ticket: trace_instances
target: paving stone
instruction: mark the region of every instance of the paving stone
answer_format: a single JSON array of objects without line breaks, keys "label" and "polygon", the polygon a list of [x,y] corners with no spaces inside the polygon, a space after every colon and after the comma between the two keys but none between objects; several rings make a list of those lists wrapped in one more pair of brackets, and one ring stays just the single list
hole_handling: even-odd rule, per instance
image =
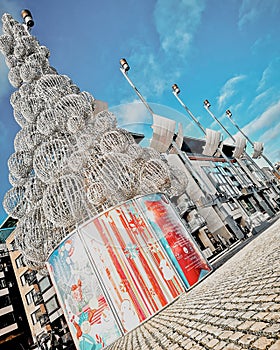
[{"label": "paving stone", "polygon": [[213,350],[220,350],[224,349],[224,347],[228,344],[224,341],[220,341],[214,348]]},{"label": "paving stone", "polygon": [[257,339],[257,336],[250,334],[245,334],[247,335],[243,335],[238,341],[238,343],[239,343],[243,346],[247,346],[251,344],[251,343]]},{"label": "paving stone", "polygon": [[213,338],[209,343],[208,341],[207,347],[210,349],[216,348],[215,349],[217,348],[215,346],[219,343],[221,342],[217,339]]},{"label": "paving stone", "polygon": [[280,237],[279,233],[280,225],[280,219],[277,222],[253,240],[233,257],[188,292],[183,294],[173,303],[148,321],[107,348],[109,350],[219,350],[280,350],[280,263],[279,255]]},{"label": "paving stone", "polygon": [[270,345],[274,342],[274,339],[263,337],[261,337],[252,344],[252,347],[257,349],[260,350],[264,350]]},{"label": "paving stone", "polygon": [[250,327],[250,331],[253,331],[258,332],[262,330],[268,326],[268,323],[262,322],[256,322]]},{"label": "paving stone", "polygon": [[280,323],[276,323],[274,324],[269,327],[264,329],[265,334],[266,333],[269,333],[277,335],[277,334],[280,335]]},{"label": "paving stone", "polygon": [[237,329],[240,330],[245,330],[250,329],[250,327],[256,322],[254,321],[245,321],[245,322],[238,326]]},{"label": "paving stone", "polygon": [[274,343],[271,347],[268,348],[268,350],[280,350],[280,340],[278,340],[278,341]]}]

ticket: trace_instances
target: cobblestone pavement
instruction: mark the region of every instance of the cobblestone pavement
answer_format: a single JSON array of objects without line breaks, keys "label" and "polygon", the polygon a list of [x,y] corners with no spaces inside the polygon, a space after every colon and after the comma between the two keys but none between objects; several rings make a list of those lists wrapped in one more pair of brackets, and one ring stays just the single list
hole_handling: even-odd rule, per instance
[{"label": "cobblestone pavement", "polygon": [[172,350],[189,349],[196,350],[203,349],[224,350],[259,349],[280,350],[280,219],[269,228],[257,237],[223,265],[191,290],[181,296],[177,300],[148,321],[107,348],[113,350],[121,350],[125,349],[132,350]]}]

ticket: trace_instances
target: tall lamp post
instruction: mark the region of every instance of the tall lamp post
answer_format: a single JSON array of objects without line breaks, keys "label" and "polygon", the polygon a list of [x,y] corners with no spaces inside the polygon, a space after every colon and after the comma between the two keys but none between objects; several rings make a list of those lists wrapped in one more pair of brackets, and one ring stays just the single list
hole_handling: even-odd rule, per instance
[{"label": "tall lamp post", "polygon": [[[208,99],[204,100],[204,107],[206,110],[210,115],[221,127],[224,130],[234,143],[236,143],[236,140],[232,135],[224,126],[216,117],[210,110],[211,105],[209,101],[207,100]],[[270,180],[270,179],[266,173],[261,169],[247,153],[246,151],[245,154],[255,165],[258,169],[264,176],[269,182]]]},{"label": "tall lamp post", "polygon": [[[204,128],[201,124],[193,114],[190,110],[181,99],[179,96],[180,92],[181,92],[180,89],[177,84],[173,84],[172,87],[173,93],[176,98],[186,111],[190,117],[194,122],[200,129],[204,134],[205,136],[206,134],[206,132]],[[223,158],[229,165],[237,175],[239,175],[238,174],[235,168],[232,164],[229,158],[223,152],[221,147],[217,147],[220,152]]]},{"label": "tall lamp post", "polygon": [[201,124],[189,109],[180,98],[179,95],[180,93],[180,89],[177,84],[173,84],[172,87],[173,93],[176,98],[186,111],[189,115],[190,117],[200,129],[204,134],[205,136],[206,134],[204,127]]},{"label": "tall lamp post", "polygon": [[[223,214],[229,226],[233,228],[237,237],[240,239],[244,237],[244,235],[240,228],[238,226],[237,227],[235,222],[231,216],[224,207],[222,203],[218,197],[215,202],[216,202],[219,212]],[[205,135],[207,134],[206,133],[205,129],[180,98],[179,96],[180,90],[177,84],[173,84],[172,88],[173,92],[173,93],[176,98],[186,111],[191,118],[204,134]],[[229,158],[224,154],[221,148],[221,147],[216,148],[219,150],[222,156],[226,162],[227,162],[234,173],[239,176],[238,172],[231,162]],[[238,204],[243,212],[243,208]]]},{"label": "tall lamp post", "polygon": [[[231,111],[229,109],[225,111],[228,118],[231,122],[239,131],[247,140],[252,146],[254,149],[255,147],[255,146],[253,142],[250,139],[242,130],[236,123],[234,120],[233,120]],[[271,166],[275,173],[278,173],[276,174],[280,175],[279,171],[278,171],[269,159],[264,155],[262,151],[261,151],[259,155]]]},{"label": "tall lamp post", "polygon": [[[188,170],[194,179],[199,185],[202,191],[207,198],[211,192],[211,191],[209,187],[204,181],[199,174],[193,167],[190,160],[189,159],[185,153],[181,151],[181,150],[178,146],[174,141],[172,141],[172,145],[176,150],[182,159],[183,159],[185,166]],[[145,106],[151,115],[153,118],[154,116],[154,112],[139,91],[128,75],[128,71],[130,70],[130,67],[128,63],[124,57],[120,61],[120,70],[123,75],[128,82],[129,84],[134,90],[139,98]]]},{"label": "tall lamp post", "polygon": [[[236,142],[236,140],[232,135],[216,117],[210,110],[211,105],[209,101],[206,99],[204,102],[204,107],[206,110],[211,116],[221,127],[233,141],[235,144]],[[254,161],[247,152],[244,152],[247,158],[250,159],[250,160],[263,175],[266,180],[270,183],[271,179],[268,176]],[[260,200],[263,204],[264,208],[267,213],[272,216],[274,214],[273,213],[265,201],[260,199]],[[254,189],[254,190],[253,190],[256,197],[257,198],[259,198],[259,194]],[[274,186],[272,182],[272,185],[275,190],[276,193],[278,193],[278,190],[274,188]]]}]

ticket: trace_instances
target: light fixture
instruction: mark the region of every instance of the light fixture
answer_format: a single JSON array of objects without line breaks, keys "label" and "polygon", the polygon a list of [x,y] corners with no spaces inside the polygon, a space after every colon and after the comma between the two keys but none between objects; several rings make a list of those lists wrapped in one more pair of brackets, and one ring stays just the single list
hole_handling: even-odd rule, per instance
[{"label": "light fixture", "polygon": [[120,59],[120,64],[124,71],[127,72],[128,72],[128,71],[130,68],[125,58],[121,58],[123,59]]},{"label": "light fixture", "polygon": [[226,113],[229,118],[233,117],[232,116],[232,114],[230,110],[228,110],[230,109],[226,110]]},{"label": "light fixture", "polygon": [[173,91],[175,94],[179,94],[180,92],[180,90],[177,84],[173,84],[172,87]]},{"label": "light fixture", "polygon": [[209,101],[207,99],[203,101],[205,102],[204,103],[205,107],[210,108],[211,105]]},{"label": "light fixture", "polygon": [[30,11],[26,9],[24,9],[23,11],[22,9],[21,15],[27,27],[30,28],[34,26],[34,21],[32,17],[32,15]]}]

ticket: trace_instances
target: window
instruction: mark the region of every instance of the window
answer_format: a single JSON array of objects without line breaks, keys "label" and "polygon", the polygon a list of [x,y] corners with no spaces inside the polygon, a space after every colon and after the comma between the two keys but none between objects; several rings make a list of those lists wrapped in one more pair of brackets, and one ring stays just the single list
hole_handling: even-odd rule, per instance
[{"label": "window", "polygon": [[33,299],[34,291],[35,293],[34,288],[33,290],[26,294],[25,297],[28,305],[31,305],[29,304],[33,303],[34,300]]},{"label": "window", "polygon": [[56,295],[55,295],[47,301],[45,302],[45,306],[47,311],[49,315],[51,314],[60,308],[60,306],[57,299]]},{"label": "window", "polygon": [[44,292],[52,286],[49,276],[46,276],[41,280],[39,282],[40,289],[42,293]]},{"label": "window", "polygon": [[26,285],[26,281],[27,283],[26,278],[25,274],[24,273],[21,277],[20,275],[20,278],[22,286]]},{"label": "window", "polygon": [[31,314],[31,317],[33,325],[34,325],[38,322],[36,314],[36,312],[35,312]]},{"label": "window", "polygon": [[21,254],[15,261],[17,268],[24,267],[26,266],[24,262],[23,257]]},{"label": "window", "polygon": [[2,316],[0,316],[0,329],[2,329],[11,325],[15,323],[15,318],[13,312],[9,313],[8,313]]},{"label": "window", "polygon": [[11,300],[9,296],[10,295],[3,295],[5,296],[0,296],[0,306],[1,304],[0,308],[3,308],[9,305],[11,305]]},{"label": "window", "polygon": [[4,278],[0,278],[0,289],[3,289],[7,287],[6,280]]},{"label": "window", "polygon": [[34,325],[39,321],[39,317],[42,316],[42,313],[40,309],[37,310],[31,314],[31,317],[33,325]]}]

